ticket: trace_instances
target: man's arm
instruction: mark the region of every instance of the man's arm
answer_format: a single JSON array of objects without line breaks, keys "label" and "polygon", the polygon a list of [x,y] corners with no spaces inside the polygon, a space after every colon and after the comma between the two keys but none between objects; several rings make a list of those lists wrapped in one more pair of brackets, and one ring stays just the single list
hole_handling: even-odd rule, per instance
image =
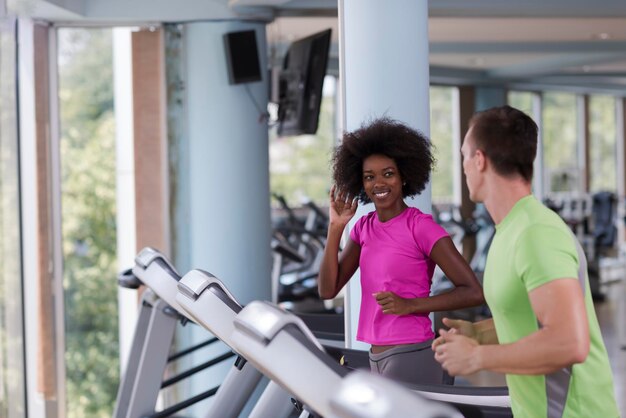
[{"label": "man's arm", "polygon": [[518,374],[547,374],[576,363],[581,363],[586,359],[590,345],[588,323],[582,290],[577,279],[556,279],[529,292],[531,304],[541,326],[539,330],[513,343],[494,345],[479,345],[476,341],[462,335],[447,331],[441,332],[444,342],[436,347],[436,359],[453,375],[470,374],[480,370],[489,370],[503,373]]}]

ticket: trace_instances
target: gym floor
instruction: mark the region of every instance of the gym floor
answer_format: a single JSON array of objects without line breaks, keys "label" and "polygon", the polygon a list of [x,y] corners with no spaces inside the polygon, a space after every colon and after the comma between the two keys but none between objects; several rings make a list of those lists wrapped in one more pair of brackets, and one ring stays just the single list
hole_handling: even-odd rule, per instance
[{"label": "gym floor", "polygon": [[626,349],[621,348],[618,338],[618,326],[625,326],[624,321],[626,318],[618,318],[617,313],[617,302],[612,300],[608,300],[602,303],[596,303],[596,311],[609,357],[609,359],[613,373],[616,397],[621,416],[626,417]]},{"label": "gym floor", "polygon": [[[616,397],[621,416],[626,417],[626,350],[622,349],[619,344],[617,332],[618,321],[617,314],[617,302],[608,298],[605,302],[597,302],[595,306],[602,333],[608,353],[611,366],[613,373]],[[505,381],[503,375],[487,372],[480,372],[467,378],[467,384],[485,386],[497,386],[504,385]],[[462,382],[457,381],[457,384],[462,384]],[[626,320],[626,318],[622,318],[622,322]]]}]

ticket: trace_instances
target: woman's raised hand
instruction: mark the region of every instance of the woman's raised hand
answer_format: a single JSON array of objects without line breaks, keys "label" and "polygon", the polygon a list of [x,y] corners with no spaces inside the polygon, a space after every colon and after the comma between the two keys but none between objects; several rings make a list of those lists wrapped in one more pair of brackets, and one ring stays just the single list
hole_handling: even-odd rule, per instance
[{"label": "woman's raised hand", "polygon": [[338,191],[335,184],[333,185],[330,191],[330,197],[329,220],[330,224],[339,224],[345,226],[354,215],[358,205],[357,199],[342,191]]}]

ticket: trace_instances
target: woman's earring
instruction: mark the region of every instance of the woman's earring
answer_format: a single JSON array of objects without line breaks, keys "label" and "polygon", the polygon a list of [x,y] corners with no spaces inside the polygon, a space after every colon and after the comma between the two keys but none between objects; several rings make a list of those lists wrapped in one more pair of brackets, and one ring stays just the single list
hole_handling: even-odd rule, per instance
[{"label": "woman's earring", "polygon": [[405,186],[406,186],[406,182],[403,182],[402,185]]}]

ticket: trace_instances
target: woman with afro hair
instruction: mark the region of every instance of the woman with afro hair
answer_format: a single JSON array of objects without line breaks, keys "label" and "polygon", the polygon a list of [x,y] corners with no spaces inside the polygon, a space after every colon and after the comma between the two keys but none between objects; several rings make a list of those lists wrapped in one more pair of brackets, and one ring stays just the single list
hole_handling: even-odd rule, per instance
[{"label": "woman with afro hair", "polygon": [[[353,132],[344,134],[342,144],[336,148],[332,159],[334,184],[330,192],[329,223],[326,246],[318,279],[319,294],[324,299],[333,299],[360,267],[362,293],[357,339],[371,345],[369,356],[372,371],[394,379],[414,383],[442,383],[443,373],[430,348],[434,335],[428,313],[434,311],[446,311],[484,304],[482,289],[468,264],[457,250],[447,232],[428,215],[406,204],[404,198],[416,195],[423,191],[429,180],[434,161],[429,140],[421,133],[399,122],[386,118],[381,118]],[[373,202],[375,210],[359,219],[350,232],[350,238],[340,254],[340,240],[345,227],[356,212],[358,201],[365,203]],[[455,286],[450,292],[430,297],[430,288],[435,265],[438,265]]]}]

